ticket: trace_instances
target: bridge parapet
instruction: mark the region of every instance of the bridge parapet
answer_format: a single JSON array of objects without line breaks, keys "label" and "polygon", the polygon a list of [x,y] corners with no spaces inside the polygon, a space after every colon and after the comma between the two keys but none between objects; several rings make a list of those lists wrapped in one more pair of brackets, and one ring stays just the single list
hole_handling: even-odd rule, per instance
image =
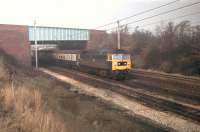
[{"label": "bridge parapet", "polygon": [[[89,34],[89,30],[85,29],[68,28],[52,27],[37,27],[36,30],[36,39],[39,41],[88,41],[90,36]],[[29,41],[34,41],[35,39],[34,27],[33,26],[29,26]]]}]

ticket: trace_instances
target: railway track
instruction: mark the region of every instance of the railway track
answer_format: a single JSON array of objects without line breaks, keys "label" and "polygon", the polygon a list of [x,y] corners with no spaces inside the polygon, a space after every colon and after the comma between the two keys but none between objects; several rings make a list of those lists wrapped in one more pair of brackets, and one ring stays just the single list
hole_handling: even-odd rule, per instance
[{"label": "railway track", "polygon": [[200,78],[198,77],[194,77],[179,75],[170,74],[166,73],[163,73],[151,71],[138,69],[133,69],[135,70],[131,70],[131,74],[135,76],[139,76],[146,77],[150,78],[163,80],[167,81],[171,81],[172,82],[186,84],[191,85],[197,87],[199,87],[200,89]]},{"label": "railway track", "polygon": [[167,98],[171,98],[175,100],[183,102],[189,104],[193,105],[200,108],[200,94],[197,93],[199,92],[192,91],[191,93],[190,89],[182,89],[173,85],[169,84],[165,84],[161,82],[146,81],[133,79],[134,80],[127,80],[122,83],[128,86],[144,90],[150,92],[155,93],[159,95]]},{"label": "railway track", "polygon": [[[195,77],[176,76],[174,75],[154,72],[142,70],[134,70],[134,72],[132,71],[131,75],[133,79],[129,81],[128,79],[126,82],[126,84],[130,86],[134,86],[133,85],[145,90],[158,93],[163,95],[164,96],[168,96],[177,100],[181,100],[187,103],[189,103],[195,105],[200,106],[200,83],[199,78]],[[131,82],[134,81],[134,83]],[[171,77],[172,75],[172,79]]]},{"label": "railway track", "polygon": [[53,70],[53,71],[62,75],[65,75],[72,78],[89,85],[95,86],[97,88],[109,89],[110,90],[117,93],[122,95],[130,99],[131,100],[133,100],[143,104],[143,105],[162,111],[164,111],[172,113],[195,122],[199,124],[200,122],[200,109],[188,106],[181,103],[179,103],[175,101],[169,100],[165,98],[160,98],[150,94],[145,93],[141,91],[137,90],[133,87],[128,86],[123,84],[117,83],[114,81],[109,79],[105,79],[79,72],[70,70],[67,70],[63,68],[57,67],[52,67],[47,69]]}]

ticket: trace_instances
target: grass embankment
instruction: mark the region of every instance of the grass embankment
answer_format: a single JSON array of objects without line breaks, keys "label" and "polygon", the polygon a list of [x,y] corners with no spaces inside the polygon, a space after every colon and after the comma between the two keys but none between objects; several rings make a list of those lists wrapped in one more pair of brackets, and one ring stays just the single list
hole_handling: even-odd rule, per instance
[{"label": "grass embankment", "polygon": [[[26,86],[22,84],[17,83],[18,78],[16,77],[20,77],[18,73],[20,72],[15,69],[20,66],[13,59],[8,56],[1,54],[0,57],[0,83],[1,87],[0,92],[0,131],[3,132],[65,132],[65,126],[62,120],[58,118],[58,116],[52,112],[50,111],[45,110],[44,104],[41,93],[38,89],[34,88],[30,89],[26,88]],[[23,71],[21,70],[20,70],[21,73]]]}]

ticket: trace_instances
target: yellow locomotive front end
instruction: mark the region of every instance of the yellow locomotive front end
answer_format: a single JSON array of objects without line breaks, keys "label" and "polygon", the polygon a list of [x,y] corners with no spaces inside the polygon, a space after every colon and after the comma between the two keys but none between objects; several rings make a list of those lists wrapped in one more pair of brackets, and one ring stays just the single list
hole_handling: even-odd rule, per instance
[{"label": "yellow locomotive front end", "polygon": [[123,70],[127,71],[131,69],[131,62],[130,55],[128,54],[113,54],[112,57],[112,71],[117,71],[115,70],[121,71],[125,71]]},{"label": "yellow locomotive front end", "polygon": [[132,65],[131,59],[131,55],[125,51],[123,50],[115,50],[114,52],[110,53],[107,54],[107,60],[110,64],[110,69],[115,76],[120,79],[124,79],[128,73],[129,71],[130,70],[131,70],[133,63]]}]

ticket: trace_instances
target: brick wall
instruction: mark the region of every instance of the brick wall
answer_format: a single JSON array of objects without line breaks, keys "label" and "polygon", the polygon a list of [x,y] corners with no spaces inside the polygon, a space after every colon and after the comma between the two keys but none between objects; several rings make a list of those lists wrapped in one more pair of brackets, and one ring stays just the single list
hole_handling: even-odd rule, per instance
[{"label": "brick wall", "polygon": [[4,50],[6,53],[14,57],[21,63],[25,65],[31,65],[30,49],[28,37],[28,28],[27,26],[9,25],[4,25],[0,24],[0,49]]},{"label": "brick wall", "polygon": [[86,49],[90,50],[91,49],[95,49],[102,48],[102,47],[104,44],[104,42],[106,38],[106,32],[105,31],[95,30],[90,30],[90,39],[87,43]]}]

